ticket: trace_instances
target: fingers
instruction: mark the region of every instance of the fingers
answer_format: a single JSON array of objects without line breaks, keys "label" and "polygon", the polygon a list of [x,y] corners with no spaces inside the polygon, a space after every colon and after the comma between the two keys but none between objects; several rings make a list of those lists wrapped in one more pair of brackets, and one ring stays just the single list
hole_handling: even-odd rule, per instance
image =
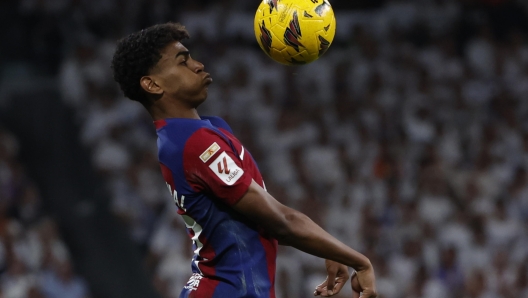
[{"label": "fingers", "polygon": [[335,280],[334,287],[332,291],[332,293],[330,293],[327,287],[327,281],[326,281],[318,286],[316,288],[314,292],[314,296],[330,297],[339,293],[345,284],[347,282],[341,278],[337,277]]},{"label": "fingers", "polygon": [[377,293],[368,291],[367,293],[367,291],[363,291],[360,296],[362,298],[378,298]]},{"label": "fingers", "polygon": [[368,298],[377,296],[376,291],[375,280],[375,276],[373,267],[370,264],[370,266],[364,269],[356,271],[356,275],[359,283],[359,285],[362,291],[362,297]]},{"label": "fingers", "polygon": [[336,280],[337,270],[327,270],[328,276],[326,282],[327,280],[327,291],[328,295],[333,295],[334,293],[334,288]]},{"label": "fingers", "polygon": [[357,292],[360,293],[361,291],[361,289],[356,272],[353,272],[352,274],[351,281],[351,285],[353,292]]},{"label": "fingers", "polygon": [[344,286],[345,282],[344,280],[340,278],[336,278],[335,280],[334,287],[331,294],[330,292],[329,292],[327,287],[327,283],[326,279],[325,282],[317,286],[313,293],[315,297],[316,296],[329,297],[338,294]]},{"label": "fingers", "polygon": [[375,285],[375,279],[374,275],[372,270],[372,272],[353,272],[351,280],[351,284],[353,292],[353,298],[376,298],[377,296]]},{"label": "fingers", "polygon": [[355,298],[360,298],[361,294],[361,288],[360,288],[357,276],[355,272],[352,273],[351,284],[353,294],[352,297]]},{"label": "fingers", "polygon": [[[330,295],[337,294],[341,291],[341,290],[343,287],[345,283],[344,282],[340,280],[336,280],[335,284],[334,285],[334,289],[333,287],[332,294]],[[346,279],[345,280],[346,282]]]},{"label": "fingers", "polygon": [[325,281],[321,284],[317,286],[314,292],[314,296],[319,296],[327,297],[335,295],[339,293],[349,278],[348,267],[333,261],[327,260],[325,261],[326,265],[327,277]]},{"label": "fingers", "polygon": [[322,294],[323,292],[326,293],[326,288],[328,277],[327,278],[324,282],[317,286],[314,292],[314,296],[318,296]]}]

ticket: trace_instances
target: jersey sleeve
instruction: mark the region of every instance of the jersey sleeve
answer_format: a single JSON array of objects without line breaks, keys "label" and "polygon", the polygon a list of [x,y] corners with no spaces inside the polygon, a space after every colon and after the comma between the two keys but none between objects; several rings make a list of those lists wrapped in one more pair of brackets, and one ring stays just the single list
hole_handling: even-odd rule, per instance
[{"label": "jersey sleeve", "polygon": [[243,163],[225,139],[214,131],[209,129],[202,128],[194,133],[186,142],[183,155],[183,164],[186,180],[196,192],[204,192],[212,195],[227,204],[232,205],[239,201],[247,191],[252,180],[249,169],[244,169]]}]

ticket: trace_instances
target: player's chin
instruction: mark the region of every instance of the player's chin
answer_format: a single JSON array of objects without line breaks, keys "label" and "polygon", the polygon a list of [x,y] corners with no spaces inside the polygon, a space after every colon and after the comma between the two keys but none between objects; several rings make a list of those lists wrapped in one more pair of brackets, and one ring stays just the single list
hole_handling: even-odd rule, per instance
[{"label": "player's chin", "polygon": [[200,98],[204,98],[203,99],[204,102],[206,98],[207,98],[208,94],[208,89],[209,88],[205,87],[200,94]]},{"label": "player's chin", "polygon": [[201,92],[199,96],[198,95],[194,101],[197,107],[198,106],[202,104],[202,103],[206,101],[208,93],[207,94],[207,90],[203,90],[205,91]]},{"label": "player's chin", "polygon": [[207,96],[209,86],[212,82],[213,81],[209,82],[203,81],[201,85],[199,86],[197,86],[197,93],[199,93],[198,97],[199,96]]}]

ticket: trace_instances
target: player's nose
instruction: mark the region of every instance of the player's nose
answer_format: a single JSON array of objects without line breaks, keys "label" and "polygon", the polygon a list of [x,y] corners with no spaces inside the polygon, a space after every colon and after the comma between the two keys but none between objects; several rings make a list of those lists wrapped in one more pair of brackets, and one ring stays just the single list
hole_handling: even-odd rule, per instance
[{"label": "player's nose", "polygon": [[194,69],[195,73],[199,73],[203,71],[204,69],[204,65],[200,62],[195,60],[195,67]]}]

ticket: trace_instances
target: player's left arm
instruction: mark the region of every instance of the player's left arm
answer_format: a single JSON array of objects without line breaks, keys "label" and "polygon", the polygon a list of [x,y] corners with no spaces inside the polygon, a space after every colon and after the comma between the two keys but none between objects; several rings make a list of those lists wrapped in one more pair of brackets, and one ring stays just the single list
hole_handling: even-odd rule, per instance
[{"label": "player's left arm", "polygon": [[263,189],[253,180],[246,193],[231,207],[265,229],[273,235],[280,243],[292,246],[305,252],[331,261],[326,263],[331,265],[329,273],[335,272],[336,276],[348,271],[341,264],[352,267],[356,270],[359,284],[364,298],[371,298],[377,297],[375,286],[374,271],[372,265],[367,257],[349,247],[332,236],[302,213],[286,206],[279,202]]}]

